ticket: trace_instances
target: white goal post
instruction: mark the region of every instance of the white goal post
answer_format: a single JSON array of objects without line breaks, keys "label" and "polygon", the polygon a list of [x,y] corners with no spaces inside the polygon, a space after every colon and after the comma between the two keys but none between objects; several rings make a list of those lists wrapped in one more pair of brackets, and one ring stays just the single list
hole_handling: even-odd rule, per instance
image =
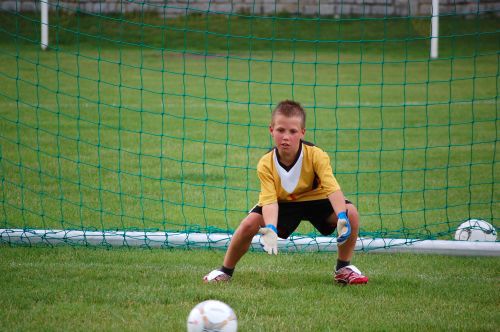
[{"label": "white goal post", "polygon": [[[125,247],[174,248],[203,248],[226,249],[231,239],[231,234],[219,233],[189,233],[129,231],[92,231],[70,230],[46,230],[0,229],[0,243],[4,242],[16,245],[48,245],[53,246],[70,244],[88,246]],[[358,238],[355,250],[379,253],[405,252],[469,256],[500,256],[500,242],[480,242],[444,240],[392,239],[380,238]],[[337,252],[336,238],[332,237],[291,236],[288,240],[278,239],[278,249],[283,252]],[[253,237],[252,250],[262,250],[260,243],[260,235]]]},{"label": "white goal post", "polygon": [[49,36],[48,32],[49,20],[49,0],[40,0],[41,20],[41,48],[42,50],[46,50],[49,44]]},{"label": "white goal post", "polygon": [[[431,25],[431,39],[430,56],[433,60],[438,57],[439,26],[439,0],[432,0],[432,4],[431,8],[432,12]],[[49,22],[49,0],[40,0],[41,16],[41,46],[42,50],[46,50],[49,44],[49,36],[48,32]]]},{"label": "white goal post", "polygon": [[432,0],[432,5],[431,32],[431,43],[430,56],[433,60],[434,59],[438,58],[438,51],[439,29],[439,0]]}]

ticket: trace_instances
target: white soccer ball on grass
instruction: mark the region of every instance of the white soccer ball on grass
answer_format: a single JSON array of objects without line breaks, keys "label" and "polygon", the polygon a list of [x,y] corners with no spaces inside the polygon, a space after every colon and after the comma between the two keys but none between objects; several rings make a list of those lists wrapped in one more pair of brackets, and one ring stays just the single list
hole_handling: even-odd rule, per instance
[{"label": "white soccer ball on grass", "polygon": [[237,319],[235,314],[231,307],[221,301],[213,300],[207,300],[196,305],[191,311],[188,317],[187,324],[187,332],[208,332],[212,331],[225,332],[237,332]]},{"label": "white soccer ball on grass", "polygon": [[496,241],[497,237],[497,233],[495,227],[489,223],[483,220],[477,219],[471,219],[462,223],[457,229],[455,233],[455,240],[472,241]]}]

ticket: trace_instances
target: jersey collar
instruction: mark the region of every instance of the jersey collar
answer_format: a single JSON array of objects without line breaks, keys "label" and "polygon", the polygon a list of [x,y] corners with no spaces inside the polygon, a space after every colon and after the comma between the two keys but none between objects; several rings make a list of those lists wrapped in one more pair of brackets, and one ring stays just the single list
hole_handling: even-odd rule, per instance
[{"label": "jersey collar", "polygon": [[301,140],[297,154],[295,159],[293,163],[289,166],[287,166],[282,163],[281,164],[279,153],[277,147],[274,148],[274,152],[275,152],[277,158],[276,158],[278,163],[284,170],[288,172],[295,166],[301,155],[302,149],[302,145],[303,141]]}]

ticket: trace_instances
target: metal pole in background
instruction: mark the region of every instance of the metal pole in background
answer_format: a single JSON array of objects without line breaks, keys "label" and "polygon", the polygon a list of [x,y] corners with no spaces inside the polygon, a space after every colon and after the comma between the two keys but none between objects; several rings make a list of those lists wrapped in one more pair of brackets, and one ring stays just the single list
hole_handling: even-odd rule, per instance
[{"label": "metal pole in background", "polygon": [[430,55],[432,59],[434,59],[438,57],[438,47],[439,25],[439,0],[432,0],[432,9],[431,30],[431,46]]},{"label": "metal pole in background", "polygon": [[48,35],[49,15],[48,16],[49,3],[48,5],[49,0],[42,0],[40,1],[41,9],[41,46],[42,50],[46,50],[48,46],[49,41],[48,39]]}]

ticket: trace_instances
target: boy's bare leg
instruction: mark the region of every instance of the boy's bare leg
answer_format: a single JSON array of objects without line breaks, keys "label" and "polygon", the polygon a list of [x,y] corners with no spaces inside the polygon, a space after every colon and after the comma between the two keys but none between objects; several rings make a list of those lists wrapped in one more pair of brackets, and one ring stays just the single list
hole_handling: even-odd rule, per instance
[{"label": "boy's bare leg", "polygon": [[[338,246],[338,259],[344,261],[349,261],[352,259],[359,231],[359,215],[357,210],[355,206],[351,204],[347,205],[348,216],[351,227],[351,234],[347,241],[342,245]],[[334,215],[333,218],[337,218]]]},{"label": "boy's bare leg", "polygon": [[[252,239],[258,232],[260,228],[265,226],[265,225],[262,215],[255,213],[250,213],[241,223],[233,235],[231,242],[225,256],[223,265],[228,268],[234,268],[241,258],[248,250],[251,244]],[[347,207],[349,220],[351,227],[351,234],[348,240],[342,245],[338,247],[338,259],[344,261],[349,261],[352,259],[359,231],[359,215],[355,206],[350,203]],[[337,219],[333,215],[332,218]]]},{"label": "boy's bare leg", "polygon": [[[351,235],[342,245],[338,246],[338,257],[336,269],[334,276],[335,281],[340,284],[365,284],[368,282],[369,278],[363,275],[355,266],[350,264],[350,261],[353,256],[354,250],[359,232],[359,215],[354,205],[350,204],[347,207],[349,221],[351,226]],[[343,262],[340,266],[338,265]]]},{"label": "boy's bare leg", "polygon": [[234,268],[243,255],[247,252],[251,244],[252,239],[258,232],[260,228],[265,226],[264,220],[261,214],[255,213],[250,213],[241,223],[233,235],[228,249],[225,255],[223,265],[227,268]]}]

